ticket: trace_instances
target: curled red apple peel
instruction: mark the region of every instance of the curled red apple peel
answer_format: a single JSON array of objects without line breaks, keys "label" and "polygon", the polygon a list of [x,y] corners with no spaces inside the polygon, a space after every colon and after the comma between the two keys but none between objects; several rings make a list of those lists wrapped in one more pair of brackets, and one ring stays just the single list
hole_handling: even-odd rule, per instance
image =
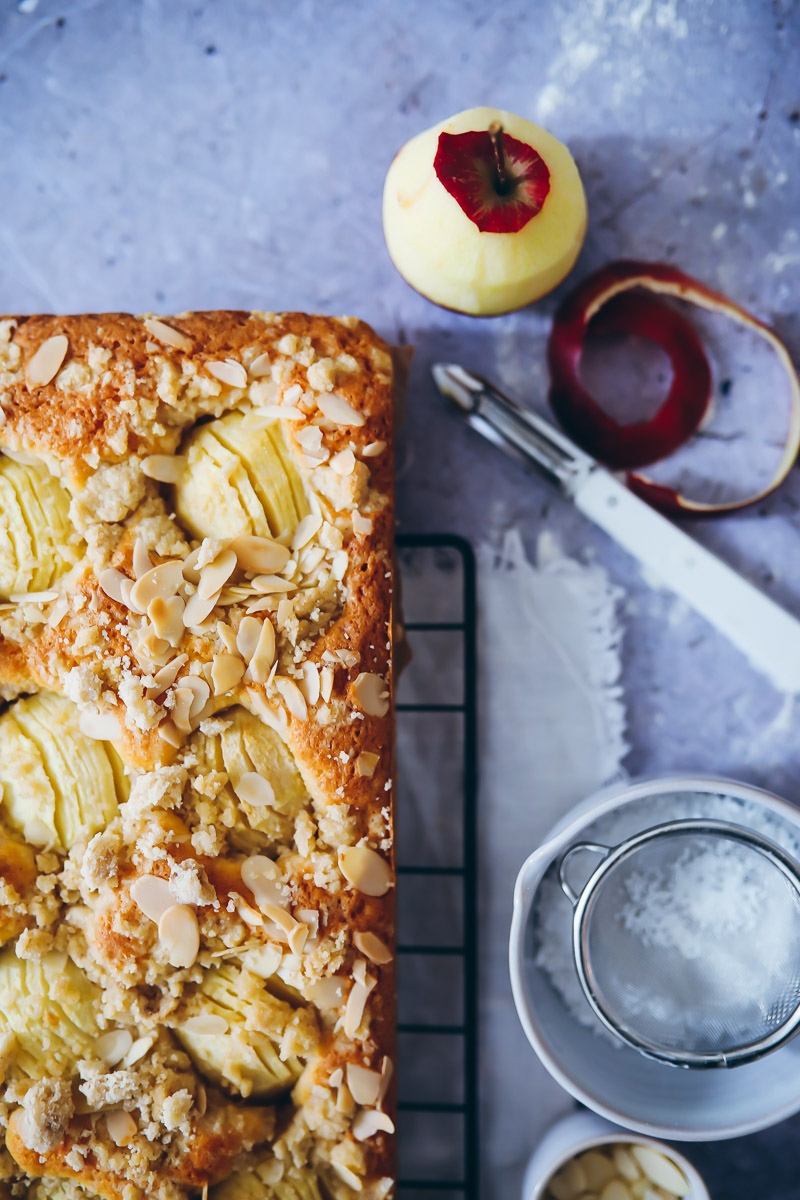
[{"label": "curled red apple peel", "polygon": [[[661,510],[688,515],[712,515],[735,511],[759,501],[778,487],[791,469],[800,448],[800,382],[785,345],[767,325],[740,306],[672,265],[625,260],[610,264],[587,278],[565,299],[555,317],[548,344],[548,360],[551,376],[550,403],[561,424],[577,444],[609,467],[626,470],[626,481],[633,491]],[[711,384],[710,369],[700,341],[690,322],[652,296],[629,297],[625,294],[635,287],[676,298],[725,315],[757,333],[770,344],[786,374],[790,389],[790,414],[783,454],[769,483],[756,493],[734,501],[711,503],[696,501],[633,470],[669,456],[697,430],[709,408]],[[667,398],[651,420],[625,426],[613,420],[582,385],[579,376],[580,358],[588,327],[594,318],[593,332],[630,332],[657,342],[668,353],[673,367],[673,381]]]}]

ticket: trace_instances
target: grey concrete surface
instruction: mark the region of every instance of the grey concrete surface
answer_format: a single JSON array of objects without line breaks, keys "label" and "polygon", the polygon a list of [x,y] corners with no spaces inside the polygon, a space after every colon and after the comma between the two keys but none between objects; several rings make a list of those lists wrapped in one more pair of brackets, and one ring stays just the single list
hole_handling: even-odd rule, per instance
[{"label": "grey concrete surface", "polygon": [[[404,530],[454,530],[477,541],[514,522],[532,545],[543,525],[555,530],[570,553],[598,558],[625,590],[625,672],[632,773],[702,769],[758,781],[800,803],[799,719],[723,640],[664,591],[651,588],[631,561],[539,482],[503,462],[443,410],[431,387],[427,368],[439,357],[456,357],[482,369],[543,411],[547,405],[543,349],[558,294],[519,314],[484,322],[445,313],[415,294],[397,277],[385,252],[380,223],[380,188],[393,153],[408,136],[461,108],[489,102],[537,119],[570,144],[585,178],[592,220],[575,279],[608,259],[624,256],[673,261],[752,308],[776,327],[800,360],[800,11],[794,0],[396,0],[270,2],[257,0],[1,0],[0,22],[0,308],[7,312],[224,307],[297,308],[359,313],[388,337],[417,346],[399,461],[400,519]],[[734,517],[693,523],[690,531],[791,608],[800,611],[800,477],[796,471],[767,501]],[[781,383],[744,366],[720,409],[721,436],[709,435],[686,470],[738,483],[762,468],[786,418]],[[717,1200],[800,1198],[800,1118],[741,1142],[690,1149]],[[485,1195],[512,1199],[519,1183],[519,1162],[487,1163]],[[717,385],[724,383],[730,349],[719,346]]]}]

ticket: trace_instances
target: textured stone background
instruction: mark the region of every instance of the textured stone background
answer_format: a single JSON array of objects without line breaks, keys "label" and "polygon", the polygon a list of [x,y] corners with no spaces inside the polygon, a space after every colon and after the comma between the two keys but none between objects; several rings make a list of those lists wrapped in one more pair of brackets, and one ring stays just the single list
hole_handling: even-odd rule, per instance
[{"label": "textured stone background", "polygon": [[[380,227],[380,190],[391,155],[409,135],[462,107],[491,102],[537,119],[570,144],[585,178],[591,211],[590,233],[575,277],[613,257],[674,260],[771,320],[799,359],[800,11],[791,0],[513,0],[491,4],[468,0],[282,2],[175,0],[1,0],[0,19],[0,308],[6,311],[276,307],[357,312],[390,338],[415,343],[417,353],[399,462],[401,519],[404,529],[459,531],[476,541],[516,522],[531,545],[546,524],[573,554],[597,557],[626,592],[624,659],[633,773],[702,768],[763,783],[800,803],[800,749],[796,717],[721,638],[666,592],[649,587],[633,563],[539,482],[506,465],[442,409],[429,384],[428,365],[439,357],[460,357],[544,408],[543,344],[557,295],[523,313],[483,323],[444,313],[409,291],[386,258]],[[757,356],[722,339],[716,380],[734,379],[728,399],[687,470],[739,485],[763,472],[785,419],[781,387]],[[767,502],[734,517],[692,524],[691,532],[792,608],[800,611],[800,479],[797,473]],[[800,1118],[767,1133],[732,1144],[692,1149],[716,1199],[800,1197]],[[510,1197],[517,1191],[518,1162],[488,1163],[486,1194]]]}]

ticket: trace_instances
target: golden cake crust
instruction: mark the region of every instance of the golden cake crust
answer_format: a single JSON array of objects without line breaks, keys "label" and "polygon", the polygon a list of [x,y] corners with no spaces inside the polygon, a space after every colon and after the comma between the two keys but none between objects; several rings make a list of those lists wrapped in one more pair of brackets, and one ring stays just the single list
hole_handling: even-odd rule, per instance
[{"label": "golden cake crust", "polygon": [[[121,315],[9,317],[0,327],[0,451],[23,461],[35,460],[61,481],[67,493],[81,561],[45,594],[0,600],[0,684],[6,697],[46,689],[67,696],[80,712],[81,729],[103,728],[127,763],[139,793],[173,785],[170,801],[153,801],[191,825],[191,844],[155,840],[154,858],[115,832],[120,874],[99,886],[105,908],[81,924],[75,951],[84,970],[124,972],[153,940],[154,926],[143,941],[125,931],[142,919],[128,888],[143,873],[167,880],[188,860],[222,903],[194,900],[202,947],[235,946],[237,911],[258,943],[286,945],[270,920],[257,921],[259,899],[242,879],[242,860],[219,862],[199,848],[207,833],[191,824],[191,799],[201,789],[238,786],[216,768],[208,773],[187,750],[187,736],[216,738],[215,712],[226,722],[238,704],[277,731],[302,777],[310,802],[297,821],[294,846],[277,850],[294,912],[317,914],[330,948],[329,970],[362,998],[331,1027],[319,1016],[320,1040],[295,1093],[295,1116],[284,1110],[276,1153],[297,1159],[310,1138],[312,1167],[332,1156],[335,1168],[326,1185],[346,1197],[358,1181],[364,1200],[386,1196],[394,1173],[393,1138],[382,1128],[358,1139],[349,1123],[362,1109],[336,1074],[353,1062],[384,1075],[378,1109],[391,1111],[396,996],[393,963],[373,961],[360,935],[377,935],[390,952],[394,944],[394,885],[373,884],[382,859],[393,871],[392,826],[393,722],[391,649],[393,550],[393,368],[387,346],[362,321],[290,313],[206,312],[167,317]],[[199,422],[232,413],[252,422],[278,421],[309,498],[311,537],[295,547],[291,530],[281,540],[290,553],[288,588],[262,603],[251,573],[232,575],[210,616],[186,629],[177,645],[151,652],[154,617],[111,593],[142,578],[141,541],[154,568],[200,554],[199,579],[186,568],[180,592],[187,604],[208,564],[218,565],[231,539],[195,538],[175,519],[171,480],[161,480],[156,458],[184,462],[188,433]],[[241,682],[215,694],[211,668],[237,655],[236,640],[252,618],[274,626],[274,667],[265,680],[243,659]],[[181,1169],[185,1183],[200,1187],[218,1178],[220,1152],[197,1127]],[[91,910],[93,892],[80,881],[88,847],[70,849],[55,895],[73,895]],[[305,985],[326,977],[326,966],[301,952],[286,978],[306,1006]],[[185,729],[176,723],[182,679],[190,676],[207,700]],[[196,966],[178,980],[158,1011],[177,1013],[199,979]],[[110,1176],[100,1188],[95,1168],[82,1175],[73,1158],[63,1172],[104,1196],[124,1195]],[[26,1148],[13,1118],[8,1149],[22,1169],[33,1172],[35,1152]],[[160,653],[167,663],[185,654],[175,680],[159,691]],[[69,1134],[50,1152],[53,1162],[69,1159]],[[147,986],[168,987],[154,967]],[[124,826],[134,800],[120,809]]]}]

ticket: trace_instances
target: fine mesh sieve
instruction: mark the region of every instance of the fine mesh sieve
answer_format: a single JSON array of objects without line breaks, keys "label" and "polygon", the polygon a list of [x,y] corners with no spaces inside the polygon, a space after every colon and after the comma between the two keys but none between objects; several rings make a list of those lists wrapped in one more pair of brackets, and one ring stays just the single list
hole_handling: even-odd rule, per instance
[{"label": "fine mesh sieve", "polygon": [[[657,825],[613,847],[583,841],[570,847],[558,862],[559,882],[573,905],[572,950],[580,983],[595,1013],[611,1032],[652,1059],[684,1067],[734,1066],[755,1059],[784,1043],[800,1027],[800,866],[772,841],[732,822],[689,818]],[[592,852],[603,858],[578,893],[567,880],[567,868],[577,854]]]}]

